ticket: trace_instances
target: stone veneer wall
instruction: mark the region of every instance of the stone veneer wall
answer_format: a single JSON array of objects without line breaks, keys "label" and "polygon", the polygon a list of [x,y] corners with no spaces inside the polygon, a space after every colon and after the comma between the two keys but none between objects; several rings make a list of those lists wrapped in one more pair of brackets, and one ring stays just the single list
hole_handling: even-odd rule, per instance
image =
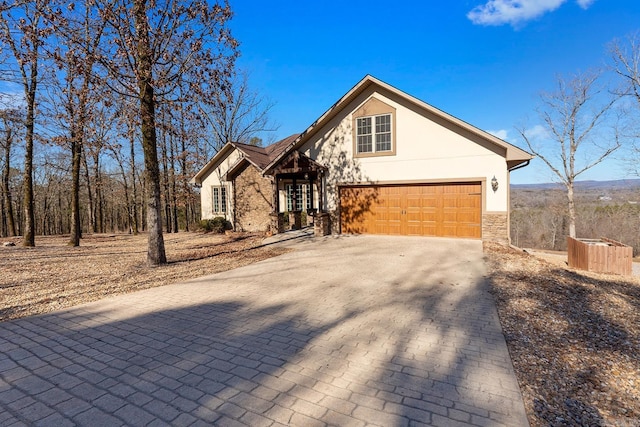
[{"label": "stone veneer wall", "polygon": [[482,237],[483,241],[493,241],[505,244],[509,244],[510,240],[508,222],[508,214],[505,212],[484,212],[482,219]]},{"label": "stone veneer wall", "polygon": [[270,178],[263,176],[254,165],[248,165],[235,179],[235,221],[234,228],[238,231],[263,232],[269,231],[271,226],[272,201],[272,184]]},{"label": "stone veneer wall", "polygon": [[338,209],[331,211],[328,212],[329,216],[329,224],[330,233],[328,234],[340,234],[340,214]]}]

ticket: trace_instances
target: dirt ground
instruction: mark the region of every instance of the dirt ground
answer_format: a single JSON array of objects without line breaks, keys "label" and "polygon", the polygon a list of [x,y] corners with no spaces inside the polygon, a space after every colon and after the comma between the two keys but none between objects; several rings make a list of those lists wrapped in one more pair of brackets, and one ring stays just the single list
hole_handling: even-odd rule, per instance
[{"label": "dirt ground", "polygon": [[501,322],[517,375],[531,426],[640,426],[640,278],[597,274],[569,269],[564,263],[544,255],[536,256],[510,248],[499,246],[485,245],[491,273],[490,278]]},{"label": "dirt ground", "polygon": [[168,264],[160,267],[151,268],[146,265],[147,234],[141,234],[136,236],[125,234],[110,235],[102,234],[87,235],[82,239],[80,248],[67,246],[68,237],[54,236],[36,237],[36,248],[22,248],[20,239],[2,238],[0,243],[14,241],[16,246],[0,246],[0,321],[49,312],[114,295],[167,284],[231,269],[285,253],[285,249],[261,246],[263,236],[248,234],[236,234],[226,235],[183,232],[164,235]]}]

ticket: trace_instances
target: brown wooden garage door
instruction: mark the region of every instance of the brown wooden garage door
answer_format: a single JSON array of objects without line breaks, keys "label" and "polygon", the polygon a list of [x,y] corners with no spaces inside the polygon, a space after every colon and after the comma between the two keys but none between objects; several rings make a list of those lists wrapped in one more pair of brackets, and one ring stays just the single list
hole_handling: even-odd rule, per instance
[{"label": "brown wooden garage door", "polygon": [[481,238],[481,220],[482,216],[481,183],[456,184],[344,187],[340,188],[341,229],[343,233],[429,236],[477,238]]}]

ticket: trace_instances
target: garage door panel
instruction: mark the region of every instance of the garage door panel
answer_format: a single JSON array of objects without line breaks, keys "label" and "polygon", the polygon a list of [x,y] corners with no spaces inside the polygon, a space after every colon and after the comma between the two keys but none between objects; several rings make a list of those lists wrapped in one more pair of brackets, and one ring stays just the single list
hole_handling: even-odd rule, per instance
[{"label": "garage door panel", "polygon": [[435,223],[431,223],[431,224],[427,223],[423,223],[422,226],[422,235],[424,236],[437,237],[437,228]]},{"label": "garage door panel", "polygon": [[458,227],[458,236],[462,236],[474,238],[480,238],[481,236],[481,227],[478,225],[473,224],[465,225],[463,224]]},{"label": "garage door panel", "polygon": [[388,222],[384,221],[375,221],[374,223],[374,227],[373,232],[372,232],[368,234],[389,234],[389,229]]},{"label": "garage door panel", "polygon": [[373,188],[368,188],[343,188],[340,190],[341,210],[341,221],[344,233],[365,234],[373,231],[369,230],[370,218],[374,215],[371,211],[373,203],[376,198],[376,190]]},{"label": "garage door panel", "polygon": [[425,236],[425,234],[422,225],[418,224],[416,225],[408,225],[407,231],[406,235],[413,236]]},{"label": "garage door panel", "polygon": [[438,236],[445,237],[460,237],[481,238],[481,213],[482,209],[481,184],[449,184],[342,188],[340,194],[342,231],[349,233]]},{"label": "garage door panel", "polygon": [[427,207],[436,208],[438,205],[438,200],[439,200],[437,196],[432,194],[424,194],[421,203],[422,203],[422,207]]},{"label": "garage door panel", "polygon": [[436,221],[437,219],[438,210],[437,207],[424,207],[422,210],[423,219],[426,220]]},{"label": "garage door panel", "polygon": [[389,223],[386,229],[388,231],[387,232],[383,234],[391,235],[402,235],[406,234],[402,232],[402,226],[399,222],[397,223]]},{"label": "garage door panel", "polygon": [[444,213],[442,217],[442,223],[445,224],[456,224],[458,223],[457,214],[455,213]]},{"label": "garage door panel", "polygon": [[457,222],[461,224],[477,224],[479,219],[475,213],[459,213],[456,218]]},{"label": "garage door panel", "polygon": [[400,211],[402,207],[402,201],[399,197],[393,196],[386,200],[386,202],[385,207],[391,211],[395,210]]},{"label": "garage door panel", "polygon": [[391,221],[401,221],[402,217],[402,210],[399,208],[390,208],[392,209],[388,209],[387,214],[388,220]]},{"label": "garage door panel", "polygon": [[441,234],[437,236],[433,236],[436,237],[459,237],[458,234],[458,228],[455,226],[444,226]]},{"label": "garage door panel", "polygon": [[409,223],[413,223],[417,222],[419,223],[423,221],[424,215],[423,217],[423,212],[420,210],[415,211],[407,210],[406,217],[407,215],[407,222]]},{"label": "garage door panel", "polygon": [[424,235],[423,226],[424,218],[422,210],[420,207],[408,207],[406,212],[407,232],[408,235]]},{"label": "garage door panel", "polygon": [[422,208],[423,204],[423,199],[418,195],[409,195],[408,197],[407,195],[406,203],[407,209]]},{"label": "garage door panel", "polygon": [[468,201],[460,201],[458,207],[459,210],[476,211],[478,211],[480,207],[476,201],[470,200]]},{"label": "garage door panel", "polygon": [[459,202],[459,196],[457,195],[444,195],[442,198],[442,203],[444,208],[458,208]]}]

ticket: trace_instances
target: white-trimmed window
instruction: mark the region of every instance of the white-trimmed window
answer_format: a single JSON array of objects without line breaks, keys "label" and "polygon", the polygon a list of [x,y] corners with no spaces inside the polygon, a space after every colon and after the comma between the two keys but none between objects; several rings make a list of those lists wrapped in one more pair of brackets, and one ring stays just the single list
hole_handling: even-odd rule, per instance
[{"label": "white-trimmed window", "polygon": [[[296,199],[296,206],[298,210],[303,210],[303,206],[307,212],[312,209],[311,202],[311,186],[307,184],[297,184]],[[288,212],[293,210],[293,184],[286,184],[286,204]]]},{"label": "white-trimmed window", "polygon": [[213,213],[222,214],[226,214],[227,210],[227,192],[225,186],[212,186],[212,201]]},{"label": "white-trimmed window", "polygon": [[356,146],[358,154],[365,153],[391,152],[393,148],[392,145],[392,118],[390,113],[381,115],[366,117],[360,117],[356,119]]}]

